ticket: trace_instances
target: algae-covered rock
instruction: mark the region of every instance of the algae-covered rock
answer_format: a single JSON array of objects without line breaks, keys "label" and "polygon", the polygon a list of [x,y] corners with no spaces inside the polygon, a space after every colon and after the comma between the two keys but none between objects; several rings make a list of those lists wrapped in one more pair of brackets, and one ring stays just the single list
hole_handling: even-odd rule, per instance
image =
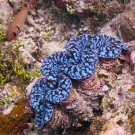
[{"label": "algae-covered rock", "polygon": [[16,101],[14,100],[18,101],[18,99],[22,98],[24,95],[24,90],[19,86],[13,83],[7,83],[4,88],[8,96],[8,99],[11,101]]},{"label": "algae-covered rock", "polygon": [[4,135],[17,134],[17,133],[24,123],[26,123],[30,120],[31,114],[24,113],[25,105],[25,103],[21,103],[23,104],[19,104],[14,107],[14,108],[9,114],[5,115],[0,114],[0,135]]},{"label": "algae-covered rock", "polygon": [[[1,69],[0,76],[0,85],[4,85],[5,83],[9,81],[16,80],[16,82],[20,83],[26,81],[31,80],[37,76],[39,76],[41,75],[39,70],[36,70],[40,68],[39,67],[35,67],[35,69],[32,65],[30,70],[30,68],[28,68],[28,65],[32,63],[36,63],[36,61],[33,61],[34,57],[33,59],[29,55],[28,57],[28,53],[26,54],[25,52],[25,57],[20,50],[23,46],[23,44],[19,41],[15,41],[11,43],[1,44],[0,45],[0,71]],[[28,61],[27,59],[32,59]]]},{"label": "algae-covered rock", "polygon": [[20,86],[14,83],[10,83],[12,82],[8,83],[4,86],[4,87],[0,89],[0,109],[1,107],[0,112],[4,113],[2,114],[7,114],[13,109],[14,105],[15,104],[19,104],[23,103],[25,95],[24,90],[24,89],[21,84]]},{"label": "algae-covered rock", "polygon": [[120,29],[121,35],[124,41],[127,42],[132,41],[130,40],[135,40],[135,33],[134,35],[135,31],[135,20],[134,13],[135,15],[135,10],[134,5],[135,7],[135,1],[133,0],[131,0],[129,4],[126,6],[126,10],[124,12],[121,16],[120,21]]},{"label": "algae-covered rock", "polygon": [[4,26],[0,25],[0,41],[2,41],[6,39],[6,30],[2,27]]}]

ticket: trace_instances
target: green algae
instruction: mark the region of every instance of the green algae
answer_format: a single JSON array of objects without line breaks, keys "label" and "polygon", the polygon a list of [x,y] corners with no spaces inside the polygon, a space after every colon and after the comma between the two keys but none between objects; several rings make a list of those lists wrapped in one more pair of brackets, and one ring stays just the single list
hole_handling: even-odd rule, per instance
[{"label": "green algae", "polygon": [[4,41],[6,38],[6,31],[0,23],[0,42]]},{"label": "green algae", "polygon": [[54,12],[56,15],[57,16],[63,21],[61,22],[64,22],[66,24],[70,22],[72,17],[73,17],[70,13],[62,8],[56,7],[58,6],[53,5],[52,8]]},{"label": "green algae", "polygon": [[3,106],[5,109],[10,102],[10,100],[5,98],[0,98],[0,106]]},{"label": "green algae", "polygon": [[132,124],[131,128],[131,132],[134,133],[135,133],[135,124]]},{"label": "green algae", "polygon": [[50,36],[50,32],[45,33],[47,34],[42,35],[43,40],[44,39],[48,39]]},{"label": "green algae", "polygon": [[23,45],[21,42],[17,41],[9,43],[3,44],[5,43],[0,42],[0,73],[0,85],[4,85],[7,82],[11,81],[12,79],[18,81],[16,82],[21,83],[25,81],[30,81],[35,78],[41,76],[39,69],[34,69],[34,67],[30,68],[32,69],[27,69],[26,66],[23,61],[24,58],[23,58],[19,49],[19,48],[24,46]]},{"label": "green algae", "polygon": [[[132,110],[131,115],[128,115],[129,123],[131,127],[130,128],[131,132],[134,133],[135,133],[135,127],[134,114],[134,110],[133,112]],[[135,85],[133,85],[131,89],[127,90],[130,92],[135,92]]]}]

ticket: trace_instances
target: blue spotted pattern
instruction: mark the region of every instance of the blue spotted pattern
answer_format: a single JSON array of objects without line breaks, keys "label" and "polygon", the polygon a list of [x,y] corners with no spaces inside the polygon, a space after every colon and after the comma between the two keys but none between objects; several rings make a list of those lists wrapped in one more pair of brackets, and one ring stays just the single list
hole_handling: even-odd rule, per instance
[{"label": "blue spotted pattern", "polygon": [[122,50],[122,49],[127,50],[131,49],[130,48],[130,47],[116,39],[112,37],[104,35],[105,34],[83,34],[85,35],[80,35],[76,37],[71,38],[68,42],[66,46],[66,50],[69,51],[73,50],[77,52],[81,52],[82,50],[91,51],[94,53],[95,53],[99,56],[97,57],[108,58],[114,58],[118,57]]},{"label": "blue spotted pattern", "polygon": [[59,52],[57,52],[45,58],[40,70],[41,70],[41,73],[46,77],[42,78],[39,78],[36,82],[32,88],[30,98],[30,105],[35,111],[35,122],[41,127],[52,118],[53,113],[53,109],[54,110],[52,105],[55,104],[59,103],[66,99],[70,92],[72,87],[72,84],[71,79],[79,80],[87,78],[91,76],[94,72],[98,63],[98,61],[99,57],[104,58],[114,58],[118,57],[122,50],[122,49],[127,50],[131,49],[130,48],[130,47],[116,39],[102,34],[92,34],[94,35],[88,34],[83,34],[85,35],[80,35],[76,37],[71,38],[67,43],[66,48],[67,51]]},{"label": "blue spotted pattern", "polygon": [[[72,87],[72,83],[69,77],[63,74],[58,77],[58,81],[57,79],[55,76],[51,75],[50,76],[46,78],[42,78],[38,79],[32,88],[30,98],[30,105],[34,110],[35,108],[35,122],[41,127],[47,122],[51,119],[53,112],[53,105],[52,107],[51,103],[59,103],[63,101],[69,94]],[[58,85],[57,83],[58,82]]]},{"label": "blue spotted pattern", "polygon": [[81,54],[82,56],[80,60],[81,62],[77,64],[71,65],[73,64],[64,65],[60,66],[60,68],[62,71],[63,72],[69,76],[70,76],[70,78],[77,80],[88,78],[90,76],[91,76],[96,68],[96,66],[98,62],[98,58],[97,54],[93,53],[94,52],[82,51]]}]

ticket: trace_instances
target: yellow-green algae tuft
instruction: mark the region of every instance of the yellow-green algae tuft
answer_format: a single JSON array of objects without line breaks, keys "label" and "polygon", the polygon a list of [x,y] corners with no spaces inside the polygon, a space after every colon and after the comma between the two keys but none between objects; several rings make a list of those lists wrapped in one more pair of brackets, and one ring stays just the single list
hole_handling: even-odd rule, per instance
[{"label": "yellow-green algae tuft", "polygon": [[27,68],[26,64],[24,64],[23,59],[25,58],[23,58],[19,49],[21,48],[19,47],[23,47],[23,45],[22,43],[18,41],[14,41],[14,42],[3,44],[0,42],[0,73],[0,85],[4,85],[7,82],[13,80],[18,80],[18,83],[22,83],[24,81],[30,81],[35,78],[41,76],[39,69],[35,69],[34,66],[32,68],[32,64],[30,68]]},{"label": "yellow-green algae tuft", "polygon": [[43,40],[44,39],[48,39],[50,36],[50,32],[45,33],[47,34],[42,35]]},{"label": "yellow-green algae tuft", "polygon": [[[135,115],[135,111],[134,113],[135,109],[131,114],[131,115],[128,116],[129,122],[129,124],[131,125],[131,129],[130,127],[132,133],[135,133],[135,121],[133,120]],[[135,85],[133,85],[131,89],[127,90],[130,92],[135,92]]]},{"label": "yellow-green algae tuft", "polygon": [[5,30],[1,24],[0,25],[0,42],[5,40],[6,38],[6,28]]}]

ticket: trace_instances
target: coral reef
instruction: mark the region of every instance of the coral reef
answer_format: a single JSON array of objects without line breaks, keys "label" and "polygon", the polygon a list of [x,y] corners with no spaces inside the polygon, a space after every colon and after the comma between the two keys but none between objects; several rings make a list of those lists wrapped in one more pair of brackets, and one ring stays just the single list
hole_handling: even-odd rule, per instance
[{"label": "coral reef", "polygon": [[[19,42],[13,42],[7,43],[4,37],[5,30],[12,21],[15,15],[21,8],[23,0],[0,1],[0,22],[2,27],[1,32],[0,64],[0,68],[2,71],[1,84],[3,85],[7,82],[11,82],[22,83],[21,87],[25,87],[33,78],[35,78],[27,89],[27,94],[20,91],[17,86],[11,83],[4,87],[0,87],[0,110],[2,114],[0,118],[4,124],[1,127],[0,134],[25,134],[30,135],[34,134],[41,135],[53,135],[54,133],[58,135],[65,134],[80,135],[85,134],[90,135],[100,134],[100,132],[104,134],[130,134],[130,129],[133,134],[135,122],[134,111],[135,106],[134,91],[127,91],[135,84],[134,73],[134,41],[126,44],[132,47],[130,51],[125,51],[122,47],[118,48],[116,42],[114,42],[107,54],[110,57],[112,50],[113,58],[100,58],[98,53],[94,53],[94,60],[98,59],[98,64],[90,69],[91,73],[88,78],[83,73],[79,72],[79,78],[83,75],[85,76],[83,80],[76,80],[69,77],[67,80],[68,83],[72,81],[71,85],[68,84],[68,91],[64,90],[63,98],[61,89],[57,95],[56,92],[62,87],[66,87],[64,82],[61,81],[57,82],[57,76],[52,77],[51,81],[47,80],[51,78],[50,74],[44,77],[36,78],[40,76],[39,68],[44,61],[44,58],[49,60],[51,65],[64,70],[59,72],[63,74],[62,78],[66,79],[66,73],[74,78],[78,78],[73,73],[79,62],[81,69],[85,64],[85,62],[83,63],[88,54],[92,55],[95,50],[98,52],[98,48],[103,49],[103,56],[105,57],[107,46],[101,46],[109,43],[104,40],[112,40],[104,36],[95,36],[93,43],[100,43],[98,39],[102,38],[105,43],[95,47],[90,49],[94,51],[90,53],[86,53],[84,57],[74,52],[78,50],[71,43],[79,43],[75,45],[80,48],[79,52],[85,49],[88,51],[88,49],[85,45],[86,41],[88,43],[87,37],[92,34],[99,32],[108,36],[119,39],[121,41],[130,41],[123,37],[129,35],[122,35],[120,25],[125,23],[120,19],[124,20],[124,14],[129,13],[134,10],[134,1],[127,6],[125,5],[130,1],[128,0],[107,1],[103,0],[99,1],[83,0],[79,1],[75,0],[39,0],[34,3],[35,10],[29,12],[28,17],[20,34]],[[53,108],[52,117],[41,129],[34,123],[34,111],[29,104],[31,90],[33,85],[35,89],[33,91],[35,99],[37,92],[35,92],[37,81],[42,82],[42,79],[47,81],[44,86],[51,87],[52,89],[45,92],[47,95],[40,96],[41,92],[37,97],[40,101],[41,96],[47,98],[45,105],[48,104]],[[105,23],[126,7],[126,11],[122,14],[117,15],[116,17],[106,24]],[[68,52],[69,59],[65,57],[66,61],[59,59],[60,54],[65,54]],[[13,128],[10,119],[11,117],[14,127],[16,122],[19,128]],[[69,66],[68,71],[65,71],[64,67]],[[14,119],[10,116],[14,111]],[[49,72],[49,67],[43,66]],[[56,86],[53,88],[51,86],[52,82]],[[70,58],[70,65],[66,63]],[[51,67],[53,72],[58,72]],[[23,112],[25,115],[18,115]],[[55,93],[55,98],[51,96]],[[108,127],[108,122],[112,126]],[[131,18],[131,27],[133,23]],[[22,94],[26,94],[27,98]],[[56,100],[56,96],[60,97]],[[67,45],[66,46],[67,40],[69,44]],[[9,87],[9,90],[4,90]],[[59,61],[64,63],[57,63]],[[20,113],[17,112],[19,108]],[[69,49],[67,52],[68,46],[69,45]],[[113,132],[109,131],[110,128]],[[75,49],[73,53],[72,49]],[[15,68],[12,68],[12,64]]]},{"label": "coral reef", "polygon": [[[123,43],[111,37],[109,37],[105,35],[101,35],[97,34],[93,35],[88,34],[84,34],[70,39],[67,43],[66,48],[67,52],[58,52],[51,55],[45,58],[43,63],[41,67],[41,71],[45,78],[42,78],[38,79],[32,88],[30,98],[30,103],[31,107],[35,110],[35,123],[41,127],[52,118],[53,112],[53,106],[50,104],[57,104],[61,102],[66,99],[70,92],[72,87],[72,83],[70,79],[70,78],[76,80],[81,80],[87,78],[91,76],[95,70],[98,61],[98,57],[107,58],[114,58],[118,57],[122,50],[122,49],[127,50],[131,49],[130,48],[130,47]],[[72,110],[68,112],[72,112],[74,117],[77,116],[82,120],[85,121],[90,121],[93,115],[92,113],[92,109],[89,107],[86,107],[87,105],[83,100],[81,97],[77,99],[77,101],[73,102],[68,105],[67,106],[66,110]],[[97,100],[97,94],[94,100],[92,97],[93,103],[96,98]],[[80,96],[75,94],[74,93],[75,97],[79,97]],[[81,106],[85,106],[87,109],[85,109]],[[88,101],[88,96],[85,97]],[[86,114],[86,112],[90,113],[91,114]],[[70,99],[67,103],[73,98]],[[89,82],[86,83],[89,84]],[[77,106],[78,108],[75,107]]]},{"label": "coral reef", "polygon": [[125,1],[129,4],[125,5],[125,9],[124,12],[121,13],[116,15],[111,21],[106,24],[105,25],[101,30],[100,33],[103,33],[109,36],[112,36],[121,40],[125,42],[128,42],[135,39],[134,34],[134,21],[135,23],[134,14],[135,11],[134,8],[135,3],[134,0],[129,0],[131,1]]},{"label": "coral reef", "polygon": [[[87,28],[87,26],[92,30],[91,33],[95,33],[99,32],[99,27],[97,26],[100,26],[104,24],[110,20],[119,13],[121,13],[124,9],[124,4],[122,4],[122,2],[107,0],[109,1],[99,0],[91,0],[87,1],[83,0],[80,1],[76,0],[52,0],[54,1],[54,5],[56,5],[54,9],[57,13],[58,12],[62,19],[67,20],[69,17],[68,13],[72,14],[70,15],[76,15],[80,17],[78,18],[82,21],[82,25],[83,23],[85,24],[84,31],[90,31]],[[59,9],[57,8],[56,7],[56,6],[60,8]],[[70,16],[73,18],[74,18],[74,16]],[[67,13],[65,12],[67,9]],[[87,25],[86,24],[87,21]]]},{"label": "coral reef", "polygon": [[126,43],[127,42],[133,40],[135,40],[135,34],[134,36],[135,28],[134,29],[135,22],[135,16],[134,18],[135,9],[131,7],[134,7],[135,6],[135,2],[134,0],[130,0],[132,1],[127,5],[126,9],[122,15],[120,21],[120,29],[122,37]]},{"label": "coral reef", "polygon": [[59,7],[66,8],[69,13],[74,14],[81,15],[86,14],[90,14],[95,13],[93,14],[107,15],[108,17],[110,16],[114,16],[116,13],[121,12],[121,4],[119,2],[115,1],[110,1],[106,2],[102,0],[98,0],[92,1],[93,0],[88,1],[82,0],[83,1],[71,0],[54,0],[54,3]]},{"label": "coral reef", "polygon": [[129,134],[130,135],[130,132],[127,132],[126,129],[128,128],[128,124],[121,124],[124,123],[128,123],[128,120],[126,115],[123,115],[121,114],[113,118],[111,118],[106,122],[102,128],[102,131],[98,134],[101,135],[116,135],[116,134],[120,135],[124,135]]}]

